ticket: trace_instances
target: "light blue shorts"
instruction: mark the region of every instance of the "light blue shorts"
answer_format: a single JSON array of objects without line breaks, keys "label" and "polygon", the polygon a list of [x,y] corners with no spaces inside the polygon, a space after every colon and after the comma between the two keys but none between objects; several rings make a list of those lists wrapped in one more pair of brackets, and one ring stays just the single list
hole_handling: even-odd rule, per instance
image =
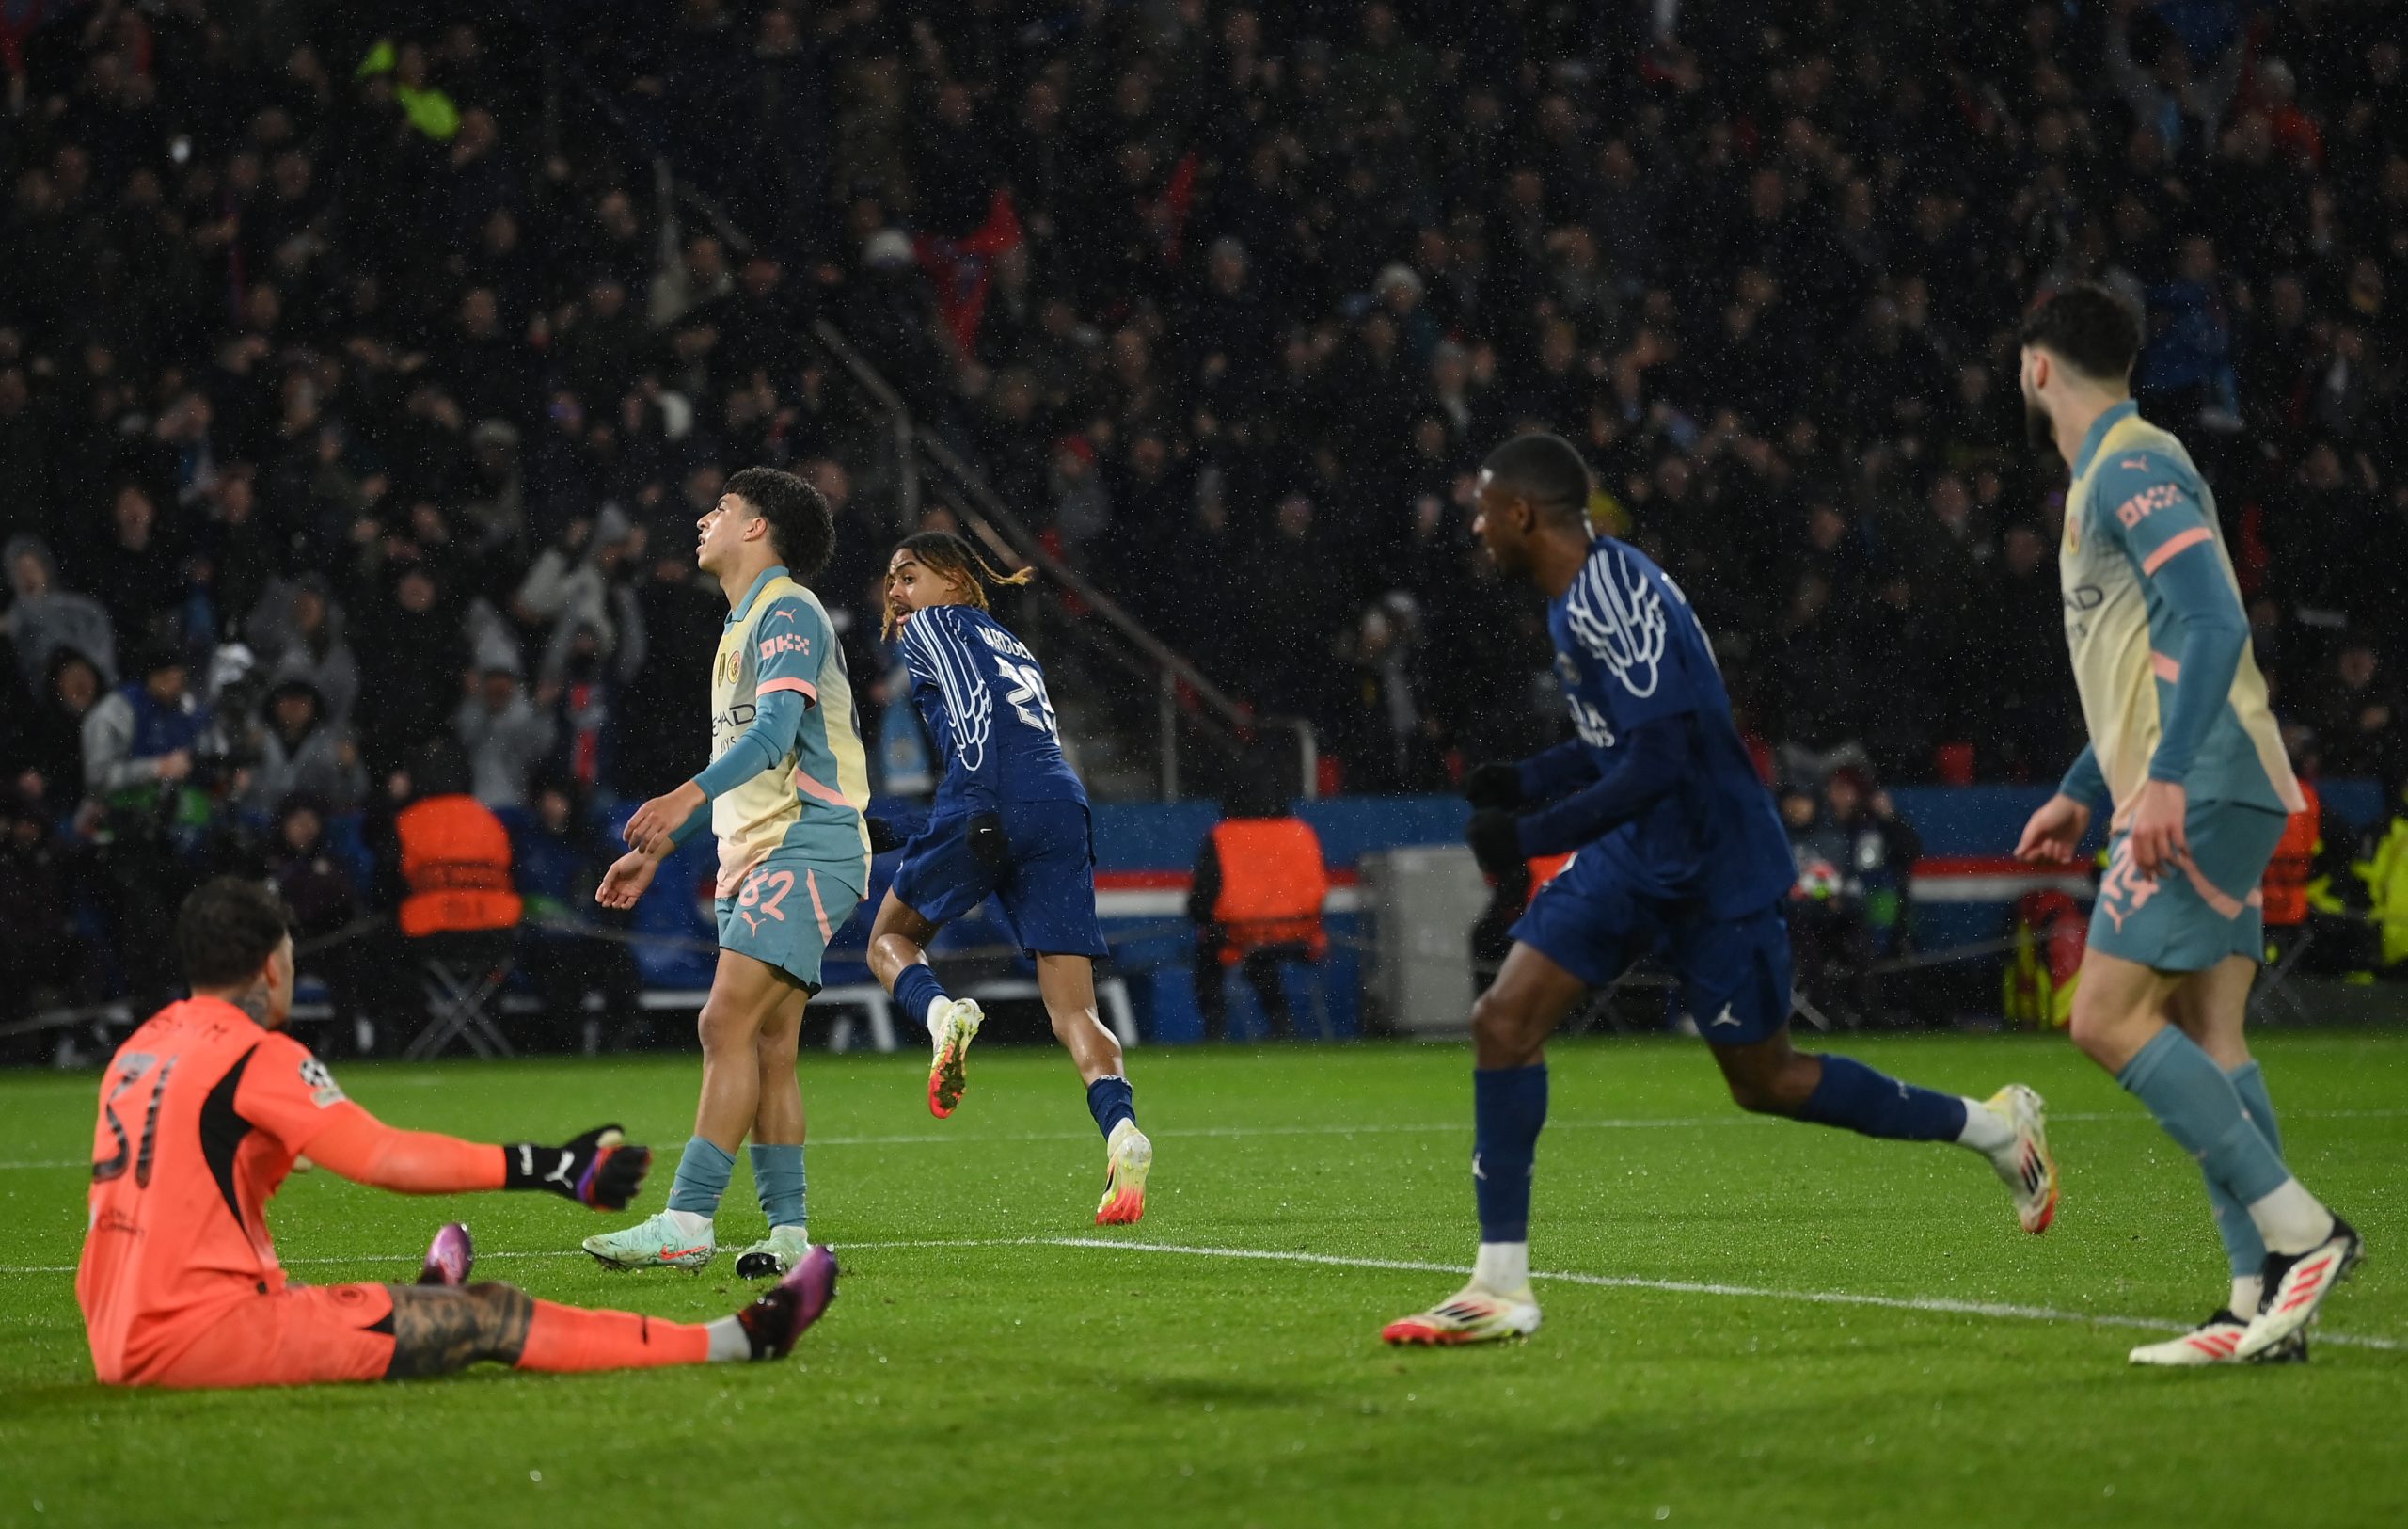
[{"label": "light blue shorts", "polygon": [[2207,969],[2236,954],[2260,961],[2264,952],[2261,885],[2267,866],[2289,820],[2284,814],[2237,803],[2202,802],[2191,805],[2185,822],[2190,852],[2187,864],[2163,868],[2154,880],[2144,879],[2131,860],[2128,834],[2117,833],[2111,841],[2109,868],[2101,881],[2088,933],[2090,947],[2162,972],[2190,972]]},{"label": "light blue shorts", "polygon": [[785,971],[810,993],[819,992],[823,958],[827,948],[859,905],[862,893],[849,884],[849,876],[857,872],[782,849],[773,852],[747,872],[734,896],[719,898],[715,903],[720,946]]}]

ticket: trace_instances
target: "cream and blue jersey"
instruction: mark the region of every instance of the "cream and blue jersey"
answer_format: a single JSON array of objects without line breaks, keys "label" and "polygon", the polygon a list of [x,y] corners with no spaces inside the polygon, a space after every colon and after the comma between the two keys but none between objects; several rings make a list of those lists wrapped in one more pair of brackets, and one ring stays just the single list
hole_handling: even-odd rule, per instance
[{"label": "cream and blue jersey", "polygon": [[856,896],[868,884],[869,846],[863,815],[870,798],[867,766],[845,660],[825,610],[811,591],[775,565],[764,571],[730,612],[717,650],[711,675],[711,764],[695,778],[710,801],[709,820],[720,849],[719,896],[733,896],[748,872],[773,854],[789,854],[846,875]]},{"label": "cream and blue jersey", "polygon": [[2213,497],[2186,451],[2173,435],[2139,418],[2129,400],[2108,410],[2092,425],[2074,458],[2060,558],[2064,615],[2073,668],[2091,743],[2067,776],[2062,790],[2096,809],[2113,804],[2115,828],[2124,827],[2142,785],[2152,778],[2182,784],[2191,802],[2232,803],[2287,814],[2305,806],[2268,703],[2267,686],[2253,658],[2239,587],[2217,521]]}]

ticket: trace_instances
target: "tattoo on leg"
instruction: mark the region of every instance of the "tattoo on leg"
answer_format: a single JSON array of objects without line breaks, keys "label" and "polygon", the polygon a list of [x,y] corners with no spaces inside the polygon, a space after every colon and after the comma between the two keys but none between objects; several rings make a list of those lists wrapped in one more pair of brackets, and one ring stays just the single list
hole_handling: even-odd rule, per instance
[{"label": "tattoo on leg", "polygon": [[523,1351],[533,1311],[533,1298],[515,1287],[500,1282],[483,1282],[464,1287],[388,1286],[393,1301],[392,1326],[394,1348],[386,1378],[400,1379],[452,1374],[481,1359],[515,1363]]}]

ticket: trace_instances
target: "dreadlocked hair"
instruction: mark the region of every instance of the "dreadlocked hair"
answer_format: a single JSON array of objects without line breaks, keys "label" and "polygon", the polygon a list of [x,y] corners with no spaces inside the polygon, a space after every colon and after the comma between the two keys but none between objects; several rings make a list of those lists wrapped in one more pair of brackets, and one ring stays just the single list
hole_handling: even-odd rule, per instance
[{"label": "dreadlocked hair", "polygon": [[[1007,573],[996,569],[964,537],[948,531],[927,531],[907,537],[896,546],[895,552],[908,554],[933,574],[957,580],[964,591],[963,602],[983,612],[990,610],[985,587],[990,584],[1011,587],[1026,586],[1035,577],[1034,567],[1025,567]],[[892,641],[897,625],[891,605],[884,615],[882,636]]]}]

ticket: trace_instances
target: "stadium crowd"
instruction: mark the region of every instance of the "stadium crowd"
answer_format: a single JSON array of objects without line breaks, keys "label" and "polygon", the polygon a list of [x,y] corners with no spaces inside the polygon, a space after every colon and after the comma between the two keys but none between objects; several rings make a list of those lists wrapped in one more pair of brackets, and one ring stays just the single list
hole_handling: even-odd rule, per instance
[{"label": "stadium crowd", "polygon": [[[2407,632],[2408,81],[2385,5],[2347,0],[1905,0],[1881,6],[1299,0],[1299,4],[561,0],[510,10],[436,0],[377,8],[229,0],[13,0],[0,8],[8,130],[0,133],[0,917],[57,933],[0,954],[0,993],[133,982],[91,968],[94,930],[145,927],[203,868],[262,856],[317,891],[323,929],[388,901],[370,852],[431,741],[458,749],[480,799],[562,843],[537,895],[578,902],[605,847],[580,835],[595,802],[662,789],[700,763],[694,696],[724,610],[690,565],[690,521],[743,465],[802,470],[839,510],[839,560],[820,585],[879,700],[876,579],[895,526],[870,437],[808,326],[829,319],[1053,546],[1237,695],[1313,721],[1348,790],[1443,789],[1465,761],[1535,748],[1558,731],[1540,610],[1484,568],[1467,530],[1471,469],[1517,428],[1564,433],[1599,470],[1598,518],[1655,552],[1700,608],[1766,765],[1813,787],[1844,766],[1886,782],[2052,779],[2078,745],[2053,564],[2062,469],[2024,442],[2012,325],[2034,291],[2097,277],[2147,308],[2142,408],[2184,436],[2216,485],[2259,652],[2301,755],[2326,774],[2400,779]],[[696,216],[664,227],[644,164],[655,150],[725,211],[741,243]]]}]

